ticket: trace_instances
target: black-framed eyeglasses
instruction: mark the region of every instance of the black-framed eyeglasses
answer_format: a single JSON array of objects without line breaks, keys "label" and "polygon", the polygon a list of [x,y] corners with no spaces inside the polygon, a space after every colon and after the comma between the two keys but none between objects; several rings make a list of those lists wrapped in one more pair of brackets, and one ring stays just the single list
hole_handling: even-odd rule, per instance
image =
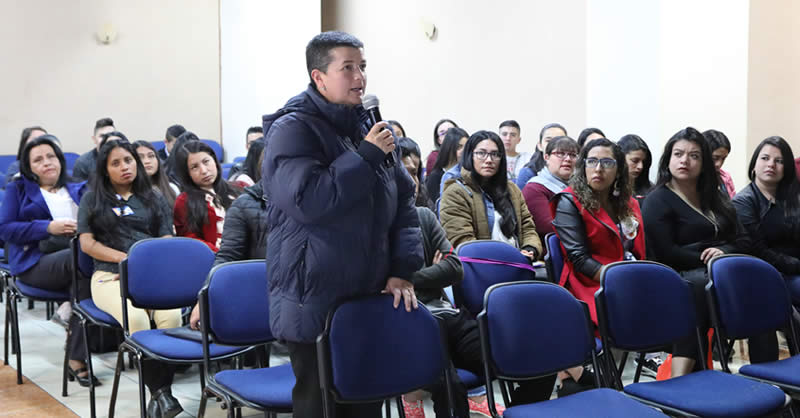
[{"label": "black-framed eyeglasses", "polygon": [[597,158],[587,158],[583,161],[585,161],[585,166],[589,168],[597,168],[599,163],[600,168],[605,169],[610,169],[616,167],[617,163],[616,159],[606,158],[599,159]]},{"label": "black-framed eyeglasses", "polygon": [[568,157],[573,160],[577,160],[578,154],[574,152],[556,151],[549,153],[552,155],[562,160],[566,159]]},{"label": "black-framed eyeglasses", "polygon": [[488,158],[486,157],[490,157],[493,161],[498,161],[501,159],[501,155],[499,152],[495,151],[491,152],[487,152],[483,150],[473,151],[473,155],[479,159],[480,160],[484,160]]}]

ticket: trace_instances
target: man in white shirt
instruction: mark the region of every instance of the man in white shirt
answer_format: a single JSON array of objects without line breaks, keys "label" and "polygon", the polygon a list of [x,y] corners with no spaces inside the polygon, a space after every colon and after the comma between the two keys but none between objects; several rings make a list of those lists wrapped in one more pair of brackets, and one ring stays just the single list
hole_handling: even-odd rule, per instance
[{"label": "man in white shirt", "polygon": [[504,145],[507,159],[507,170],[510,180],[515,182],[517,177],[525,164],[531,159],[531,153],[525,152],[517,152],[517,146],[521,140],[520,131],[520,126],[516,120],[506,120],[499,125],[499,135]]}]

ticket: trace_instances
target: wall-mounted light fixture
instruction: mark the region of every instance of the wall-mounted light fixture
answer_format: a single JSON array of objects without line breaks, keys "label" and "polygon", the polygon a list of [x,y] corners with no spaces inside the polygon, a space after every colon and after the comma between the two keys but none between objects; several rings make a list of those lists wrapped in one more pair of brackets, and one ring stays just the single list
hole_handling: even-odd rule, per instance
[{"label": "wall-mounted light fixture", "polygon": [[111,44],[116,39],[117,35],[117,29],[110,23],[106,23],[100,26],[95,34],[96,37],[99,42],[106,45]]}]

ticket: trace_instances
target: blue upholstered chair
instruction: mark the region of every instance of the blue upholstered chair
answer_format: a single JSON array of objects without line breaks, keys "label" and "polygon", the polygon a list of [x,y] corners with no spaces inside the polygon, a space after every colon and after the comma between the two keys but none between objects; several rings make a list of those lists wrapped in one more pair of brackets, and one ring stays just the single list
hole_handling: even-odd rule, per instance
[{"label": "blue upholstered chair", "polygon": [[[688,283],[683,280],[677,272],[665,265],[648,261],[625,261],[606,265],[601,272],[601,287],[595,295],[600,328],[604,346],[637,352],[660,351],[665,346],[689,337],[697,339],[701,368],[706,366],[700,346],[700,332],[697,327],[694,300]],[[626,394],[648,404],[655,405],[671,415],[712,417],[737,417],[764,416],[778,414],[788,403],[788,397],[777,387],[726,373],[710,370],[704,370],[662,381],[629,384],[623,389]],[[616,385],[623,386],[618,375]]]},{"label": "blue upholstered chair", "polygon": [[66,169],[71,171],[73,168],[75,163],[80,156],[79,154],[72,152],[64,152],[65,161],[66,165]]},{"label": "blue upholstered chair", "polygon": [[[200,342],[166,335],[164,329],[151,329],[129,333],[127,301],[137,308],[153,310],[175,309],[193,305],[196,301],[198,293],[203,286],[214,260],[214,253],[201,240],[179,237],[145,239],[137,242],[130,248],[126,259],[120,263],[120,285],[125,339],[119,348],[114,380],[109,408],[109,417],[113,417],[124,352],[131,352],[135,356],[139,373],[140,410],[141,416],[145,417],[145,389],[142,377],[142,357],[150,358],[163,362],[177,364],[203,363],[203,348]],[[243,348],[213,344],[209,348],[211,360],[226,359],[242,353]],[[201,368],[201,389],[204,385],[204,374]]]},{"label": "blue upholstered chair", "polygon": [[551,282],[559,284],[564,265],[564,261],[559,238],[555,233],[548,233],[545,237],[545,245],[548,253],[545,256],[545,262],[549,278]]},{"label": "blue upholstered chair", "polygon": [[[778,386],[791,395],[796,396],[800,395],[800,357],[797,346],[798,338],[797,331],[792,320],[793,311],[792,302],[783,277],[773,266],[760,259],[743,255],[724,255],[713,259],[708,267],[711,280],[706,287],[716,336],[719,344],[728,339],[734,340],[746,338],[780,330],[787,330],[791,335],[790,341],[792,357],[783,360],[742,366],[738,371],[743,376]],[[721,362],[723,370],[730,372],[726,357]]]},{"label": "blue upholstered chair", "polygon": [[221,164],[224,160],[224,152],[223,148],[220,143],[214,140],[206,139],[202,139],[201,141],[205,143],[211,147],[215,153],[217,159]]},{"label": "blue upholstered chair", "polygon": [[210,341],[220,344],[243,346],[263,345],[275,340],[270,329],[266,263],[262,259],[225,263],[212,268],[207,283],[200,292],[201,326],[203,334],[203,364],[206,375],[206,383],[202,396],[198,417],[203,418],[208,395],[222,398],[226,405],[229,417],[233,417],[234,410],[247,407],[267,412],[274,417],[276,413],[292,413],[292,390],[296,381],[290,364],[253,369],[221,371],[212,376],[208,370],[210,359]]},{"label": "blue upholstered chair", "polygon": [[[594,337],[587,305],[573,297],[566,289],[551,283],[530,281],[494,285],[487,290],[483,310],[478,317],[487,386],[492,377],[505,381],[517,381],[552,375],[562,370],[591,361],[598,368]],[[598,388],[557,399],[509,407],[502,416],[507,418],[538,417],[665,417],[659,411],[635,401],[615,390]],[[490,410],[495,418],[500,417],[496,412],[493,391],[488,392]],[[596,375],[596,385],[600,387],[600,382]]]},{"label": "blue upholstered chair", "polygon": [[[402,308],[392,308],[392,295],[377,295],[346,301],[340,304],[329,313],[324,331],[317,340],[321,384],[325,406],[325,418],[334,417],[334,401],[340,403],[364,403],[396,398],[398,413],[404,417],[400,395],[440,382],[443,375],[450,394],[450,383],[445,372],[449,362],[444,351],[440,329],[434,316],[421,304],[418,309],[407,312]],[[387,356],[413,360],[400,363],[386,363]]]}]

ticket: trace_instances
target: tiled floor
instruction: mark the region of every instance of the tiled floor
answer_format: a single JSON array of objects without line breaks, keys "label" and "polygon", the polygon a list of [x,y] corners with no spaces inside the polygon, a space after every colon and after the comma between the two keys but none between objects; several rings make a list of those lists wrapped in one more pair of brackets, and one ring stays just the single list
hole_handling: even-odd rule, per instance
[{"label": "tiled floor", "polygon": [[[34,310],[26,310],[26,303],[21,303],[19,307],[23,357],[23,372],[25,377],[40,387],[56,400],[82,418],[90,415],[88,389],[81,387],[74,382],[68,385],[69,397],[61,397],[61,372],[65,334],[64,329],[53,323],[45,320],[44,304],[38,302]],[[179,417],[195,417],[198,411],[200,399],[199,374],[197,367],[193,367],[189,372],[176,375],[173,391],[185,410]],[[96,389],[98,416],[107,416],[116,358],[116,353],[94,355],[93,364],[96,376],[103,384]],[[122,375],[115,417],[139,417],[137,374],[136,370],[127,369]],[[217,403],[209,401],[206,416],[211,417],[224,417],[227,413]],[[627,383],[633,380],[633,361],[630,357],[622,380]],[[742,349],[737,342],[734,365],[737,369],[742,362],[740,356]],[[431,400],[425,400],[426,417],[434,417]],[[276,364],[288,361],[285,357],[272,356],[271,363]],[[253,410],[245,410],[243,416],[264,416]],[[0,417],[4,416],[8,404],[4,404],[0,411]],[[11,367],[3,366],[0,372],[8,374]],[[0,305],[0,318],[4,317],[4,306]],[[10,356],[11,366],[16,365],[14,356]],[[42,416],[41,412],[26,416]],[[50,414],[48,409],[46,416],[58,416]],[[292,417],[289,413],[281,418]],[[502,399],[498,391],[497,400]],[[643,382],[650,378],[642,377]],[[27,400],[37,402],[35,398]],[[52,414],[57,414],[57,410],[53,410]]]}]

